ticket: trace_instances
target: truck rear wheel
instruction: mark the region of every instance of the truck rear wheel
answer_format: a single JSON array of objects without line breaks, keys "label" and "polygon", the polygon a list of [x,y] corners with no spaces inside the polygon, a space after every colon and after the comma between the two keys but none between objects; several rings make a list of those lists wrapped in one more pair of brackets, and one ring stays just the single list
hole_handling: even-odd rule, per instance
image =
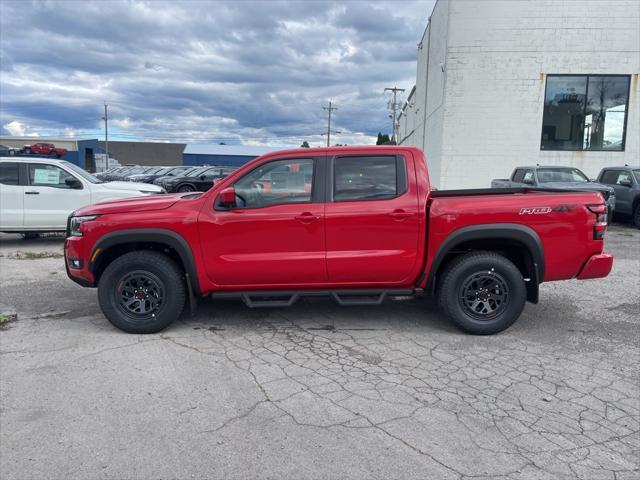
[{"label": "truck rear wheel", "polygon": [[485,335],[497,333],[504,330],[513,324],[523,311],[526,298],[526,287],[521,273],[513,263],[501,255],[490,252],[473,252],[461,256],[451,261],[442,273],[437,292],[438,303],[447,317],[461,329],[472,334]]},{"label": "truck rear wheel", "polygon": [[119,257],[107,266],[99,281],[98,290],[99,303],[106,318],[116,327],[126,332],[141,334],[155,333],[164,329],[178,318],[183,309],[186,295],[183,273],[173,260],[161,253],[140,250],[128,253]]}]

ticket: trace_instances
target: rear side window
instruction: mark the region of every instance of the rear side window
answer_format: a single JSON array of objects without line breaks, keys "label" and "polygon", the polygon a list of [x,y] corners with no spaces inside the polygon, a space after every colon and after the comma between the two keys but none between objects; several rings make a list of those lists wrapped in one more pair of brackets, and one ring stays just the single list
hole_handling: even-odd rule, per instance
[{"label": "rear side window", "polygon": [[19,167],[18,163],[14,162],[2,162],[0,165],[0,183],[6,185],[19,185]]},{"label": "rear side window", "polygon": [[515,182],[521,183],[523,179],[525,170],[523,169],[516,169],[513,176],[512,181]]},{"label": "rear side window", "polygon": [[406,192],[406,174],[404,160],[395,156],[363,156],[361,157],[339,157],[335,159],[334,170],[334,184],[333,199],[338,202],[345,201],[382,200],[394,198]]},{"label": "rear side window", "polygon": [[608,184],[612,184],[610,185],[616,184],[620,171],[614,170],[608,170],[603,173],[601,180],[601,183]]}]

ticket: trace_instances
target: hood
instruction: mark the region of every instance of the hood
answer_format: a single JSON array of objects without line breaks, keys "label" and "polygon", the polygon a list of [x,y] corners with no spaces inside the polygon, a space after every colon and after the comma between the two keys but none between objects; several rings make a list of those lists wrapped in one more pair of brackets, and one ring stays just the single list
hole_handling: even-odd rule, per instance
[{"label": "hood", "polygon": [[138,191],[138,192],[142,190],[148,192],[162,193],[163,189],[160,187],[155,185],[143,184],[135,182],[115,181],[108,181],[104,183],[98,185],[110,190],[131,191]]},{"label": "hood", "polygon": [[167,209],[181,199],[186,194],[181,194],[140,197],[136,197],[109,201],[101,202],[78,209],[72,214],[75,216],[85,215],[108,214],[154,211]]},{"label": "hood", "polygon": [[574,189],[584,191],[588,191],[607,192],[611,193],[615,190],[612,187],[602,184],[595,182],[547,182],[539,185],[544,188],[567,189]]}]

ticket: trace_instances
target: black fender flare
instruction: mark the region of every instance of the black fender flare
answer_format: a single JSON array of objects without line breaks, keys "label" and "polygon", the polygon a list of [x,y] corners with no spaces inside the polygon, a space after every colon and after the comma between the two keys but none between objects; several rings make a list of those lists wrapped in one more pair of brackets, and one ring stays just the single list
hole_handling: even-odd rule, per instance
[{"label": "black fender flare", "polygon": [[166,229],[150,228],[145,228],[141,229],[127,229],[119,230],[105,234],[95,243],[91,253],[88,268],[92,273],[96,263],[90,260],[94,259],[95,252],[100,248],[102,252],[114,246],[130,243],[142,243],[149,242],[167,245],[177,253],[184,267],[187,284],[188,288],[199,295],[200,293],[199,283],[193,253],[187,241],[181,235],[174,231]]},{"label": "black fender flare", "polygon": [[529,252],[533,267],[533,274],[528,284],[528,290],[533,287],[535,291],[530,291],[530,301],[537,301],[537,285],[543,282],[545,271],[545,261],[542,243],[539,236],[532,228],[520,224],[508,223],[500,224],[483,224],[464,227],[454,231],[445,239],[436,252],[427,280],[426,289],[434,291],[436,281],[436,274],[447,254],[457,246],[468,241],[479,240],[513,240],[525,246]]}]

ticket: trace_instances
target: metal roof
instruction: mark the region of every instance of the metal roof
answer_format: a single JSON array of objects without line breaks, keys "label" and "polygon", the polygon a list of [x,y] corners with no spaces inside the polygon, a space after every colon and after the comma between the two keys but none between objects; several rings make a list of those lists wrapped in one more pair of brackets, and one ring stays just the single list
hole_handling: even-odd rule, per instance
[{"label": "metal roof", "polygon": [[182,154],[222,155],[229,156],[247,156],[256,157],[274,151],[282,150],[282,147],[268,147],[256,146],[234,145],[199,144],[195,144],[189,143]]}]

